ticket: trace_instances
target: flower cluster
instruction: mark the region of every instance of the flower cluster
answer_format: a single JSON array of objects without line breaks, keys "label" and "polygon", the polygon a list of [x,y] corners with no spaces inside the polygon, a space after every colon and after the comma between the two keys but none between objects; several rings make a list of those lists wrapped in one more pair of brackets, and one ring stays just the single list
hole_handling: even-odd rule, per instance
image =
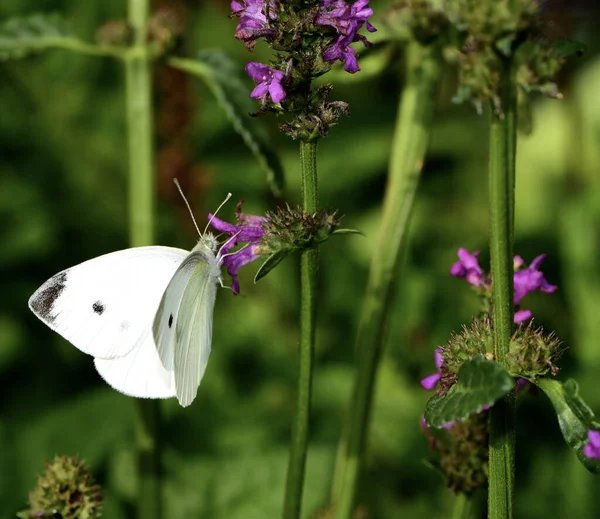
[{"label": "flower cluster", "polygon": [[54,517],[98,519],[102,514],[102,497],[100,493],[100,487],[96,484],[85,463],[75,457],[65,456],[56,456],[52,462],[47,462],[45,471],[38,479],[36,487],[29,495],[29,510],[18,513],[18,517],[25,519],[36,517]]},{"label": "flower cluster", "polygon": [[[514,304],[516,308],[525,296],[532,292],[539,290],[545,293],[553,293],[558,287],[549,283],[539,269],[546,256],[540,255],[534,259],[527,268],[523,259],[519,256],[514,256]],[[450,269],[450,274],[459,278],[463,278],[483,295],[489,298],[491,294],[491,277],[482,270],[477,259],[479,251],[472,253],[461,247],[458,251],[459,261],[452,265]],[[530,309],[516,309],[513,322],[518,323],[531,319],[533,315]]]},{"label": "flower cluster", "polygon": [[[312,215],[305,212],[300,207],[290,208],[280,208],[263,216],[250,215],[242,212],[240,202],[237,207],[236,214],[237,224],[228,223],[209,213],[210,225],[215,229],[229,235],[219,252],[219,256],[232,280],[232,291],[237,296],[240,290],[238,272],[240,268],[262,257],[268,258],[255,278],[255,282],[265,275],[290,252],[310,248],[327,240],[331,235],[358,232],[347,229],[339,229],[340,219],[333,213],[319,211]],[[233,250],[238,244],[243,244],[241,248]]]},{"label": "flower cluster", "polygon": [[328,127],[334,124],[347,107],[342,103],[327,103],[326,98],[332,88],[327,85],[312,89],[312,80],[329,71],[333,62],[341,61],[346,71],[354,73],[360,70],[352,44],[360,41],[366,46],[370,45],[366,37],[358,33],[364,26],[369,33],[376,30],[369,21],[374,11],[368,6],[369,0],[356,0],[353,4],[343,0],[314,0],[306,2],[282,2],[278,0],[232,0],[232,17],[240,18],[235,35],[251,51],[261,37],[276,52],[271,65],[254,62],[247,63],[246,72],[257,84],[250,97],[263,101],[259,113],[270,111],[280,114],[287,113],[296,117],[294,124],[281,125],[281,129],[293,137],[308,140],[325,134]]}]

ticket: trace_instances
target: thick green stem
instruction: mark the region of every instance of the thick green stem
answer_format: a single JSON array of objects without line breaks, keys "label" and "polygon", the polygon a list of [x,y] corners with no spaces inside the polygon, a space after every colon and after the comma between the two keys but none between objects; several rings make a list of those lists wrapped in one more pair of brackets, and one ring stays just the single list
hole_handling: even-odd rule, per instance
[{"label": "thick green stem", "polygon": [[[513,240],[516,136],[516,89],[513,79],[512,60],[503,57],[500,85],[502,116],[492,112],[490,128],[490,161],[489,165],[490,213],[490,250],[493,287],[494,358],[505,367],[514,325],[513,320]],[[488,519],[507,519],[513,517],[515,436],[515,395],[510,395],[493,405],[491,412],[490,429]]]},{"label": "thick green stem", "polygon": [[463,493],[459,493],[455,498],[455,503],[453,512],[452,519],[471,519],[472,499]]},{"label": "thick green stem", "polygon": [[[284,502],[283,519],[296,519],[300,518],[309,434],[309,422],[311,402],[312,380],[315,334],[316,300],[316,290],[319,255],[317,247],[301,252],[301,286],[299,364],[298,385],[296,411],[292,428],[292,436]],[[311,214],[317,211],[317,165],[316,158],[317,146],[316,142],[300,142],[300,155],[302,182],[303,209]]]},{"label": "thick green stem", "polygon": [[425,156],[435,104],[440,67],[439,53],[435,46],[424,47],[415,41],[408,45],[406,64],[406,82],[401,95],[390,162],[388,185],[386,190],[378,241],[373,251],[368,282],[361,315],[356,343],[356,372],[346,418],[338,451],[332,496],[335,519],[349,519],[353,512],[359,474],[364,453],[373,395],[374,383],[383,348],[385,323],[387,319],[399,264],[407,244],[408,228],[414,200]]},{"label": "thick green stem", "polygon": [[[135,40],[131,52],[125,57],[127,120],[129,159],[129,210],[130,244],[133,247],[153,244],[154,178],[153,153],[153,123],[151,67],[150,57],[146,43],[146,28],[149,11],[149,0],[128,0],[128,20],[134,30]],[[139,483],[137,516],[142,519],[162,519],[162,498],[159,430],[160,426],[160,401],[152,400],[137,400],[138,414],[136,425],[136,442],[138,454],[138,465]]]}]

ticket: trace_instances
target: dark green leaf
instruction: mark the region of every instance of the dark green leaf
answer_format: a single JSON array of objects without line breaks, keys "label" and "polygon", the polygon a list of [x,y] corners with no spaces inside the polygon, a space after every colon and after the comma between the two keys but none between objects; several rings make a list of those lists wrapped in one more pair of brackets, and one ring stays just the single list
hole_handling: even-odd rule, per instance
[{"label": "dark green leaf", "polygon": [[69,39],[70,31],[68,25],[60,15],[34,15],[27,17],[10,19],[0,25],[0,60],[17,59],[23,58],[32,53],[40,52],[55,45],[60,41]]},{"label": "dark green leaf", "polygon": [[444,396],[433,396],[427,403],[425,414],[425,420],[429,426],[440,428],[446,423],[465,420],[470,414],[480,412],[484,406],[493,404],[496,400],[509,392],[514,386],[513,379],[498,363],[486,360],[483,355],[479,355],[467,361],[460,367],[457,381]]},{"label": "dark green leaf", "polygon": [[578,42],[570,40],[559,40],[554,42],[554,46],[556,50],[559,57],[564,58],[571,56],[574,54],[578,56],[582,56],[588,47],[585,44]]},{"label": "dark green leaf", "polygon": [[265,262],[261,266],[257,272],[254,278],[254,284],[259,280],[265,276],[283,260],[287,256],[288,252],[286,251],[279,251],[269,256]]},{"label": "dark green leaf", "polygon": [[562,384],[557,380],[546,378],[541,378],[535,382],[546,394],[553,404],[558,420],[561,431],[566,442],[575,452],[578,458],[587,469],[594,473],[600,473],[600,460],[587,458],[584,454],[583,450],[588,441],[588,430],[593,429],[600,429],[600,423],[596,422],[593,412],[581,398],[578,393],[578,387],[577,382],[571,379]]},{"label": "dark green leaf", "polygon": [[168,61],[170,65],[202,78],[225,112],[236,132],[240,134],[246,144],[258,160],[267,175],[267,180],[271,190],[276,197],[281,196],[284,186],[284,177],[283,168],[279,158],[268,145],[268,136],[258,120],[250,118],[249,114],[256,109],[249,96],[249,89],[239,77],[239,68],[226,54],[219,50],[209,50],[200,52],[195,59],[172,58]]}]

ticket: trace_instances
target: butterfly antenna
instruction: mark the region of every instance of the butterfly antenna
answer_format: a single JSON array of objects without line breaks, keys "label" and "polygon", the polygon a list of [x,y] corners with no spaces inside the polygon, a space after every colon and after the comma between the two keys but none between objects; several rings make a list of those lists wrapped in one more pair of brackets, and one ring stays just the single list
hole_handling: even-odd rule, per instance
[{"label": "butterfly antenna", "polygon": [[173,181],[176,186],[186,205],[193,222],[196,229],[199,235],[202,236],[196,221],[190,205],[183,192],[179,182],[175,177]]},{"label": "butterfly antenna", "polygon": [[204,233],[206,233],[213,219],[219,211],[232,196],[232,194],[228,193],[226,197],[223,201],[218,207],[212,215],[207,224],[204,230]]}]

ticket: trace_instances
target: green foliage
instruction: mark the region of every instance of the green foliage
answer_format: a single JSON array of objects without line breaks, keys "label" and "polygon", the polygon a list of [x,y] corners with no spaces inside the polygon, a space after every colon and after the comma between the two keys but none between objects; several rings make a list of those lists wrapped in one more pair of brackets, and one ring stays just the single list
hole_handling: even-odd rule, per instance
[{"label": "green foliage", "polygon": [[429,426],[440,428],[445,424],[464,420],[474,413],[479,413],[485,405],[491,405],[498,399],[508,393],[514,386],[513,380],[503,368],[498,363],[486,360],[483,355],[479,355],[463,363],[458,373],[458,380],[445,395],[435,395],[428,401],[425,413],[425,420]]},{"label": "green foliage", "polygon": [[267,181],[273,194],[278,197],[282,194],[285,182],[283,169],[278,157],[268,144],[268,138],[263,127],[248,116],[253,109],[253,105],[249,97],[247,86],[240,80],[238,66],[225,53],[219,50],[206,50],[198,53],[195,59],[173,58],[169,60],[169,64],[175,67],[197,76],[203,80],[214,95],[235,129],[241,136],[267,174]]},{"label": "green foliage", "polygon": [[553,404],[558,420],[561,431],[566,442],[575,452],[582,464],[591,472],[600,474],[600,460],[586,457],[583,450],[588,441],[588,430],[600,430],[600,423],[595,420],[595,415],[579,395],[579,388],[577,382],[571,378],[563,384],[556,380],[545,378],[536,381],[536,385],[544,391]]},{"label": "green foliage", "polygon": [[33,16],[9,19],[0,25],[0,60],[18,59],[23,58],[33,53],[41,52],[69,38],[71,34],[70,28],[63,18],[57,14],[48,16],[39,14]]},{"label": "green foliage", "polygon": [[[27,299],[42,282],[60,270],[99,255],[127,247],[126,182],[122,70],[118,62],[51,51],[34,59],[0,63],[0,282],[0,372],[4,397],[0,403],[0,517],[13,517],[23,506],[45,462],[61,452],[77,454],[88,462],[105,496],[104,517],[130,519],[136,494],[133,442],[134,401],[109,388],[94,371],[91,360],[45,327],[27,309]],[[411,224],[411,238],[387,327],[386,352],[379,371],[360,503],[374,519],[450,517],[454,498],[420,461],[430,452],[418,422],[428,395],[417,382],[432,370],[432,351],[480,311],[480,301],[463,282],[447,275],[459,246],[481,251],[481,264],[487,264],[486,117],[476,117],[469,108],[450,104],[453,88],[448,77],[439,99],[432,138]],[[255,286],[252,265],[240,271],[241,296],[218,290],[211,359],[194,405],[184,413],[172,399],[163,402],[168,517],[272,519],[280,513],[296,379],[297,265],[291,256]],[[545,275],[560,288],[551,297],[533,294],[526,299],[538,325],[555,330],[568,348],[560,365],[564,375],[579,380],[581,394],[597,414],[600,409],[599,372],[600,245],[595,237],[600,226],[600,103],[600,42],[592,15],[579,32],[589,51],[563,71],[564,100],[538,99],[531,105],[535,125],[530,136],[519,135],[516,201],[516,251],[527,261],[546,251]],[[397,65],[370,79],[345,73],[332,94],[351,103],[352,117],[341,122],[319,146],[321,207],[341,210],[345,225],[363,230],[365,238],[329,240],[321,255],[319,327],[305,509],[309,519],[326,503],[336,446],[353,370],[353,343],[369,265],[375,246],[400,83]],[[583,468],[558,431],[554,410],[542,398],[521,393],[519,398],[517,460],[519,467],[515,515],[520,519],[559,517],[592,518],[600,506],[600,480]],[[229,192],[246,199],[245,210],[256,215],[275,207],[266,190],[263,171],[212,96],[186,84],[168,98],[157,89],[157,104],[192,97],[193,122],[180,138],[192,163],[190,202],[199,219]],[[259,43],[251,55],[232,35],[236,25],[226,4],[206,1],[187,8],[187,49],[223,48],[238,64],[250,59],[267,63],[268,54]],[[162,179],[158,184],[157,243],[191,249],[197,237],[179,199],[173,200]],[[60,10],[83,37],[124,12],[123,2],[50,1],[43,8]],[[300,200],[297,145],[273,133],[268,142],[281,156],[287,175],[288,202]],[[40,9],[39,0],[4,0],[0,9],[3,18]],[[163,67],[156,67],[157,82],[172,81]],[[212,500],[219,500],[219,515],[210,515]],[[472,516],[484,517],[482,502]],[[254,86],[246,80],[244,98]],[[178,171],[177,160],[165,171]]]}]

